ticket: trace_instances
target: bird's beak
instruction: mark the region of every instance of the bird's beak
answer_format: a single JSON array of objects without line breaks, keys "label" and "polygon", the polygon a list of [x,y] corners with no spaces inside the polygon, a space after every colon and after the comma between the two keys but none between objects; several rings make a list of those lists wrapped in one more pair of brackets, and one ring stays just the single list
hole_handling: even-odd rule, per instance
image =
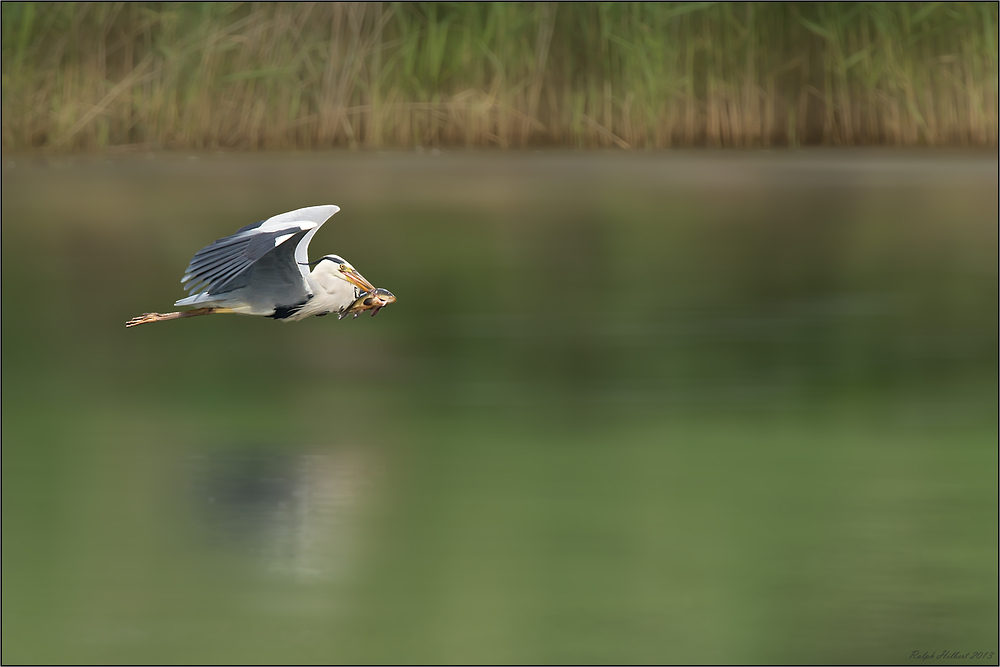
[{"label": "bird's beak", "polygon": [[341,273],[346,280],[365,292],[374,291],[376,288],[368,281],[356,270],[352,268],[342,268]]}]

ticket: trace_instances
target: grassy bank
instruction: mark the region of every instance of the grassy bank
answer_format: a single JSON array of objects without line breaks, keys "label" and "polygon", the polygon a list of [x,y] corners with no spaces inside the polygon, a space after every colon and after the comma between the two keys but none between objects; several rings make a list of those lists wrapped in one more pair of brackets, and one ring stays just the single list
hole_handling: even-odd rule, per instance
[{"label": "grassy bank", "polygon": [[757,147],[799,145],[997,145],[997,5],[993,3],[790,4],[782,3],[461,4],[439,3],[70,3],[64,4],[4,3],[2,13],[2,146],[7,152],[37,148],[66,151],[131,145],[154,148],[304,149],[338,147],[482,146],[659,147]]}]

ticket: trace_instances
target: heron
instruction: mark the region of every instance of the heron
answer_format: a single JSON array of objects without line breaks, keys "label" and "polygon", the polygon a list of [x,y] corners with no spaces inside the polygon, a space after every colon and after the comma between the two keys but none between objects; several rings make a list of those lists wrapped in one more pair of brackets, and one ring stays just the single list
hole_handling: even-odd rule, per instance
[{"label": "heron", "polygon": [[338,255],[326,255],[313,262],[308,261],[308,245],[321,226],[341,209],[335,205],[320,205],[290,211],[241,228],[231,235],[217,240],[196,252],[181,280],[190,295],[175,302],[174,306],[199,306],[192,310],[167,313],[146,313],[127,321],[126,328],[152,322],[214,314],[230,313],[261,316],[286,321],[297,321],[313,315],[320,316],[336,312],[340,318],[368,310],[374,315],[382,307],[397,300],[388,290],[375,287],[348,262]]}]

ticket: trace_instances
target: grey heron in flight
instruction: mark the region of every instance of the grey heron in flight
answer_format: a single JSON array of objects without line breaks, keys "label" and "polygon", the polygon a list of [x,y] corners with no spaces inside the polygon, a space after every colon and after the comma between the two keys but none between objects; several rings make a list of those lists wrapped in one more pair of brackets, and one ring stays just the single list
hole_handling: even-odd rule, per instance
[{"label": "grey heron in flight", "polygon": [[297,321],[309,316],[336,313],[341,317],[371,309],[373,315],[382,307],[397,300],[388,290],[377,289],[349,263],[338,255],[326,255],[314,262],[308,262],[308,245],[320,226],[341,209],[333,204],[304,208],[274,216],[264,221],[245,226],[232,235],[220,239],[198,251],[191,261],[181,281],[190,295],[175,302],[174,306],[199,306],[192,310],[168,313],[146,313],[127,322],[126,327],[152,322],[219,313],[231,313],[262,316],[289,321]]}]

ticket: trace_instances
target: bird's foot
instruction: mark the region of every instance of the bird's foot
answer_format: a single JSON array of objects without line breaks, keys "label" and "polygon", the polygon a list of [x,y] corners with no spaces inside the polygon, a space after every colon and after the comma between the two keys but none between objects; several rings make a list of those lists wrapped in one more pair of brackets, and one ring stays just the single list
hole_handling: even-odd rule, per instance
[{"label": "bird's foot", "polygon": [[131,327],[146,323],[170,320],[209,314],[216,312],[226,312],[226,309],[216,308],[203,308],[191,310],[167,313],[145,313],[128,321],[126,327]]},{"label": "bird's foot", "polygon": [[159,321],[164,318],[162,314],[158,313],[146,313],[133,318],[126,322],[126,328],[137,326],[137,325],[152,322]]}]

